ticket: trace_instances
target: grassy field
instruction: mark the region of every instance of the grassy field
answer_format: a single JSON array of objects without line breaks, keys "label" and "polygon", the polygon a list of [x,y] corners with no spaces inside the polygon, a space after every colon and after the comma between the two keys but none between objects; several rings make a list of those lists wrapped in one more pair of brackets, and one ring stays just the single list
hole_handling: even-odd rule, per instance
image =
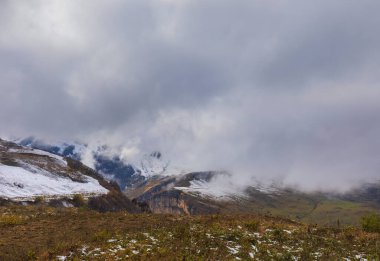
[{"label": "grassy field", "polygon": [[0,208],[0,260],[192,260],[335,260],[340,258],[379,260],[380,235],[375,233],[366,233],[357,228],[347,227],[341,229],[311,226],[284,219],[258,215],[238,215],[180,216],[145,214],[129,214],[125,212],[101,213],[78,208],[63,209],[44,207],[29,207],[13,206]]}]

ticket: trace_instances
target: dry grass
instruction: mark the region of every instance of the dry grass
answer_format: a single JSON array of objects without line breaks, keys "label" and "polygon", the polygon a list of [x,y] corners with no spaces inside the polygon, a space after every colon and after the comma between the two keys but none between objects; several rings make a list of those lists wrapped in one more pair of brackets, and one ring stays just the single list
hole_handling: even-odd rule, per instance
[{"label": "dry grass", "polygon": [[5,227],[18,225],[22,224],[26,222],[24,217],[18,215],[8,214],[4,214],[0,216],[0,227]]},{"label": "dry grass", "polygon": [[370,260],[379,258],[375,243],[380,239],[377,233],[366,233],[356,228],[334,229],[304,225],[285,219],[255,215],[213,215],[192,217],[167,215],[141,214],[135,215],[124,212],[108,213],[100,213],[88,210],[75,208],[65,209],[57,209],[45,207],[19,207],[13,206],[0,208],[0,217],[6,217],[0,230],[0,260],[56,260],[58,256],[66,256],[70,260],[239,260],[249,260],[253,256],[258,260],[292,260],[296,257],[300,260],[334,260],[346,257],[352,260],[359,256]]}]

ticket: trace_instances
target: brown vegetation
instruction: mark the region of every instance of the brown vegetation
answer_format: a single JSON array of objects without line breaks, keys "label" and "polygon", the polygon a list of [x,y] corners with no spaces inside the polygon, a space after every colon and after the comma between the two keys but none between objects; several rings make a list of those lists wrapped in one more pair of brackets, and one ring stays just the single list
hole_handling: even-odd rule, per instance
[{"label": "brown vegetation", "polygon": [[302,260],[334,260],[345,257],[353,259],[359,256],[370,260],[379,258],[376,242],[380,241],[380,236],[376,233],[367,233],[355,228],[349,227],[338,229],[305,225],[290,220],[260,215],[225,215],[183,216],[148,214],[131,214],[124,211],[100,213],[82,208],[53,208],[42,206],[8,206],[0,208],[0,260],[54,260],[59,256],[65,256],[70,260],[195,260],[229,260],[236,259],[247,260],[253,257],[262,260],[291,260],[294,256]]}]

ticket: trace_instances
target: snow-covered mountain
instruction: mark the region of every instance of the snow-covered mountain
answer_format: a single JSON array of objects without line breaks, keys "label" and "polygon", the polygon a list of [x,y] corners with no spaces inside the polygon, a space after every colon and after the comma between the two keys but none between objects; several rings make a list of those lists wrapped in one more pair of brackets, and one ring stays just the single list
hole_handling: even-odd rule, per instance
[{"label": "snow-covered mountain", "polygon": [[188,173],[192,171],[190,171],[185,168],[177,166],[168,159],[159,151],[155,151],[151,153],[144,156],[136,167],[140,171],[140,175],[141,175],[148,179],[154,176],[162,176],[183,175]]},{"label": "snow-covered mountain", "polygon": [[107,180],[112,181],[110,180],[116,181],[122,190],[134,183],[143,179],[138,169],[132,165],[124,163],[117,155],[110,156],[107,152],[107,146],[100,146],[93,148],[83,143],[70,141],[48,143],[33,137],[28,137],[14,140],[17,144],[31,148],[42,150],[58,155],[78,160],[87,165],[93,168]]},{"label": "snow-covered mountain", "polygon": [[[238,188],[229,173],[212,171],[195,172],[185,171],[175,167],[163,154],[157,151],[147,154],[139,161],[132,164],[125,163],[120,157],[107,152],[107,145],[89,151],[96,169],[105,179],[117,181],[126,196],[133,202],[142,209],[158,213],[197,214],[226,213],[270,213],[287,216],[299,220],[327,220],[319,218],[326,213],[330,213],[329,219],[339,218],[342,222],[351,223],[350,217],[371,211],[378,211],[380,207],[378,197],[380,189],[380,182],[361,187],[343,195],[323,192],[304,192],[285,187],[276,182],[264,184],[259,181],[253,181]],[[85,153],[88,157],[89,148],[82,144],[72,144],[68,142],[52,145],[48,145],[31,140],[27,141],[22,140],[18,143],[30,146],[27,148],[4,142],[1,148],[0,161],[0,191],[6,191],[7,197],[20,197],[31,195],[37,195],[36,190],[48,195],[52,194],[73,193],[80,191],[87,193],[104,193],[90,177],[83,177],[70,169],[69,163],[71,158],[83,159]],[[123,196],[111,197],[108,202],[112,202],[111,208],[121,200],[129,204]],[[341,207],[348,204],[354,208],[346,209]],[[37,183],[45,188],[38,187]],[[38,148],[47,151],[36,150]]]},{"label": "snow-covered mountain", "polygon": [[[26,146],[37,149],[45,150],[55,154],[80,160],[85,164],[90,154],[93,168],[98,172],[106,179],[116,181],[123,191],[134,188],[145,182],[149,182],[151,179],[156,180],[156,178],[177,177],[175,178],[187,177],[188,182],[186,186],[177,186],[175,190],[180,190],[187,193],[207,197],[224,198],[240,196],[244,196],[245,192],[245,188],[238,188],[231,183],[231,178],[229,174],[225,172],[213,172],[213,178],[201,178],[208,176],[200,175],[186,175],[194,172],[175,165],[164,154],[159,151],[155,151],[143,155],[141,159],[135,162],[125,163],[120,156],[114,153],[112,149],[105,145],[90,147],[85,144],[77,142],[58,142],[50,144],[34,138],[29,136],[29,138],[17,140],[17,143]],[[254,187],[261,191],[273,192],[272,185],[265,185],[255,182]],[[191,176],[195,180],[188,180]],[[203,173],[212,173],[207,171]]]},{"label": "snow-covered mountain", "polygon": [[167,170],[170,164],[170,161],[167,161],[163,159],[161,152],[157,151],[155,151],[148,155],[145,155],[143,159],[141,161],[140,168],[141,174],[145,177],[150,177],[156,175],[160,175],[164,174]]},{"label": "snow-covered mountain", "polygon": [[47,143],[43,141],[33,137],[29,137],[25,138],[19,138],[12,141],[21,146],[28,147],[45,151],[49,152],[52,154],[68,157],[78,160],[82,159],[84,152],[86,151],[87,145],[82,143],[73,141],[69,142],[61,142]]},{"label": "snow-covered mountain", "polygon": [[61,142],[47,143],[41,140],[31,137],[15,140],[16,143],[20,145],[49,152],[53,154],[71,158],[77,160],[79,160],[88,165],[91,160],[91,166],[106,179],[116,181],[122,190],[129,188],[142,181],[147,180],[154,176],[167,176],[185,174],[189,172],[179,167],[174,166],[161,152],[157,151],[145,154],[141,159],[134,162],[126,162],[121,159],[120,155],[113,153],[109,153],[109,148],[105,145],[98,146],[94,148],[79,142]]},{"label": "snow-covered mountain", "polygon": [[71,166],[65,158],[45,151],[19,146],[13,143],[0,140],[0,197],[12,199],[23,199],[32,198],[41,195],[46,196],[57,197],[77,194],[90,195],[94,196],[108,193],[108,189],[101,185],[98,180],[94,177],[87,175],[82,171]]}]

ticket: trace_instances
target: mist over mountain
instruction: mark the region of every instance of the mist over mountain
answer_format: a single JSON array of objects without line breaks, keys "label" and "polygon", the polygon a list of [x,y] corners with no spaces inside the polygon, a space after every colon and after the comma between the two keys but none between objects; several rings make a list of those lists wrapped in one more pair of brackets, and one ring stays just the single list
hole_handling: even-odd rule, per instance
[{"label": "mist over mountain", "polygon": [[380,52],[379,1],[321,1],[315,2],[295,1],[175,1],[163,0],[143,2],[139,1],[52,1],[48,3],[37,1],[4,1],[0,2],[0,137],[10,139],[32,135],[48,142],[78,140],[87,145],[83,158],[87,165],[95,164],[91,152],[100,146],[107,145],[107,152],[125,164],[140,162],[142,157],[158,150],[173,165],[191,171],[217,170],[231,172],[231,179],[226,186],[241,187],[256,181],[279,180],[284,184],[306,190],[344,190],[363,182],[378,180],[380,168],[380,119],[379,56]]},{"label": "mist over mountain", "polygon": [[[150,153],[141,154],[141,157],[135,157],[133,161],[127,158],[124,158],[122,152],[116,148],[105,145],[100,145],[96,147],[77,142],[62,142],[48,143],[42,140],[32,137],[21,139],[16,139],[15,142],[20,145],[40,150],[81,161],[95,170],[108,180],[117,182],[121,190],[133,189],[142,182],[149,182],[156,179],[167,178],[182,179],[189,174],[198,172],[203,173],[209,178],[194,179],[194,184],[190,182],[190,190],[201,191],[206,194],[218,197],[231,195],[242,196],[246,195],[247,189],[251,186],[260,191],[271,193],[274,191],[290,189],[294,191],[331,193],[335,194],[351,192],[356,189],[362,189],[369,185],[373,185],[377,187],[378,179],[373,179],[368,181],[362,180],[355,184],[351,184],[344,189],[339,189],[336,186],[315,188],[309,188],[299,185],[299,183],[287,183],[283,176],[274,176],[264,177],[259,175],[248,177],[237,177],[236,173],[223,170],[205,170],[197,171],[193,169],[177,165],[159,151],[154,151]],[[206,173],[213,173],[211,176]]]},{"label": "mist over mountain", "polygon": [[22,1],[0,0],[0,260],[323,260],[380,260],[380,0],[106,0],[26,0]]}]

